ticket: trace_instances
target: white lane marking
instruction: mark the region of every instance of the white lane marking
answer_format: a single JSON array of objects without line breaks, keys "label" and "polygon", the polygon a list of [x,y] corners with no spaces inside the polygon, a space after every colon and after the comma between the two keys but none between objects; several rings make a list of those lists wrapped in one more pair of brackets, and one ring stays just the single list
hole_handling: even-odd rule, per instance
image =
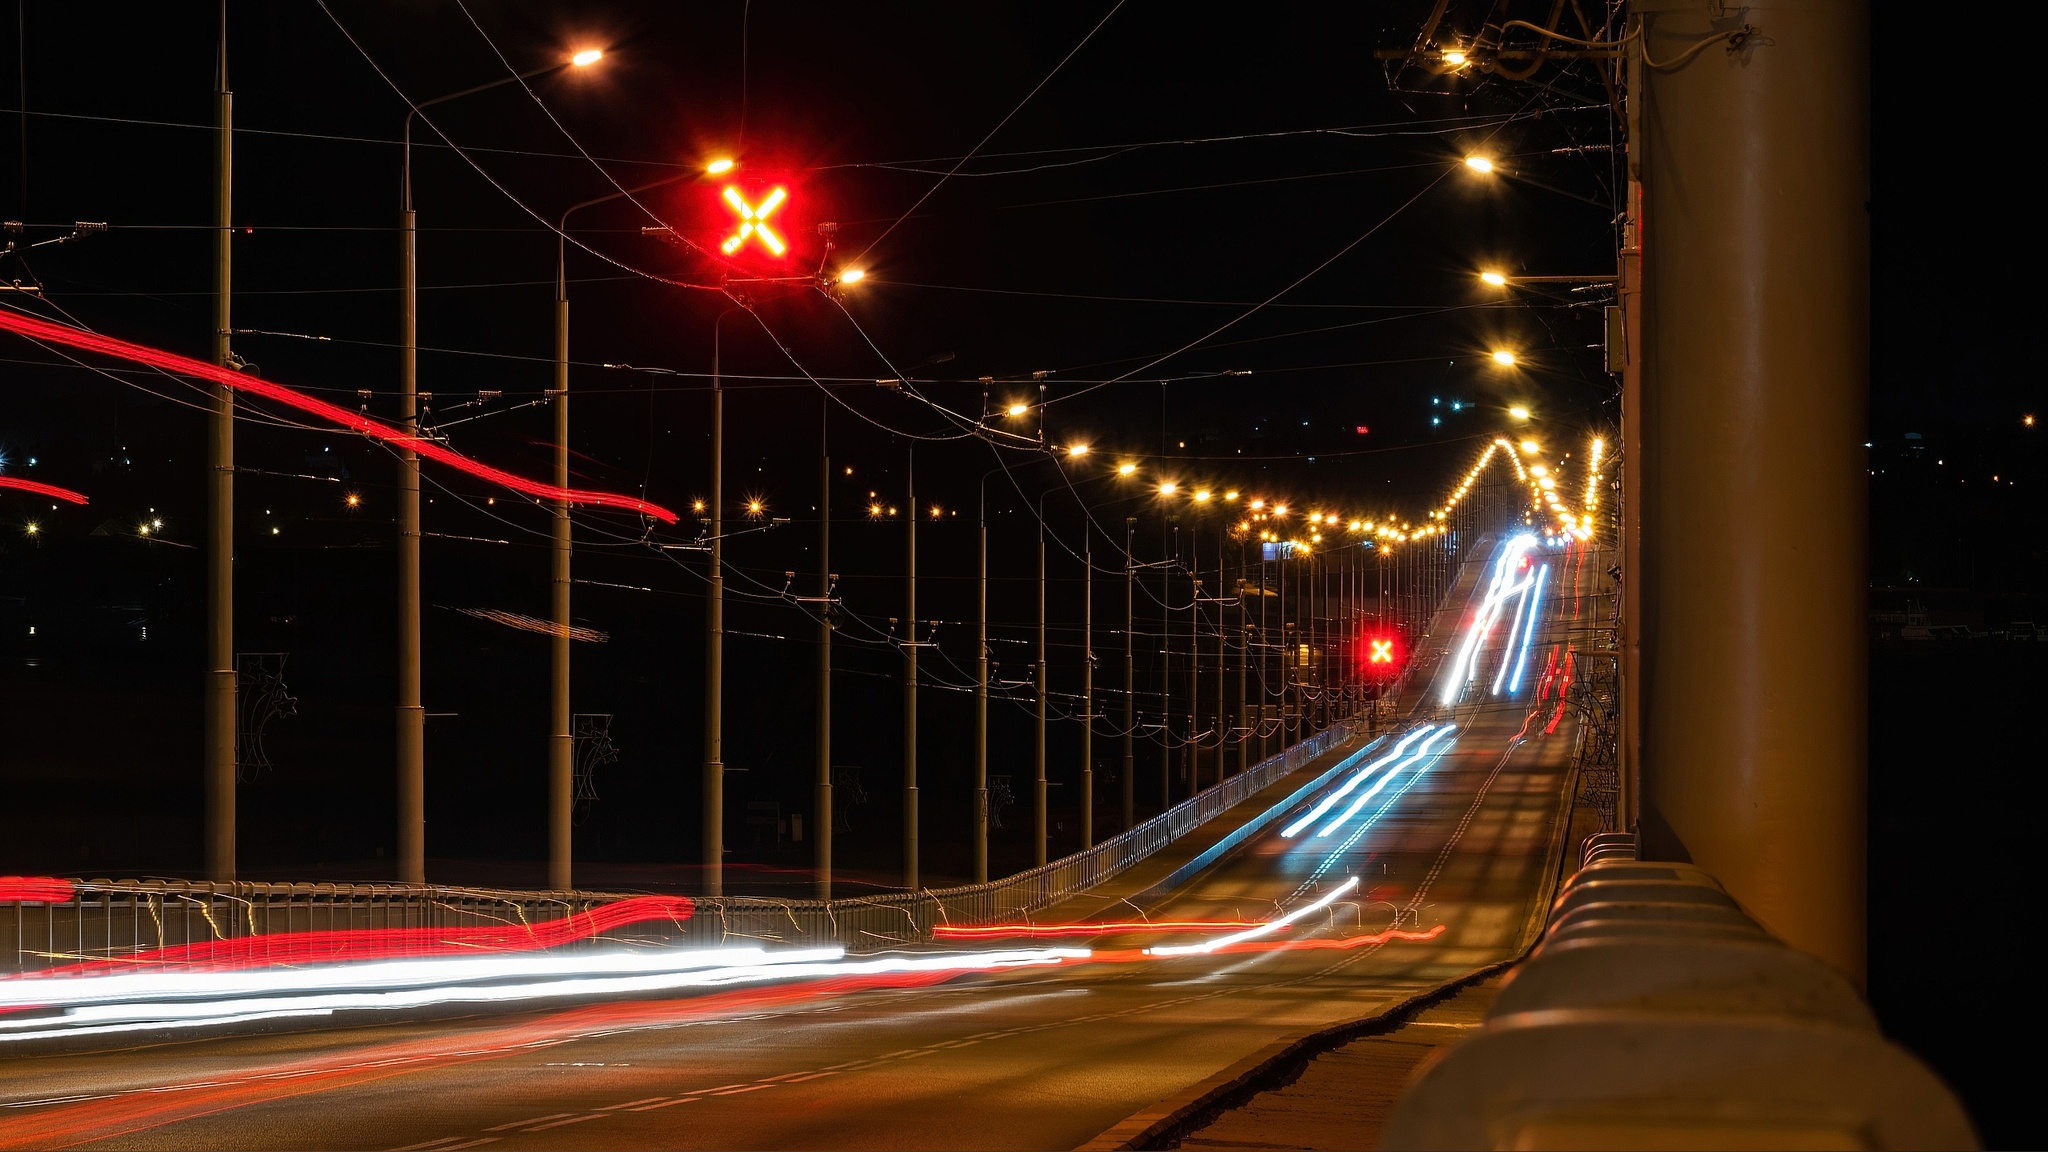
[{"label": "white lane marking", "polygon": [[557,1113],[541,1117],[524,1119],[483,1129],[486,1132],[499,1132],[521,1127],[526,1125],[573,1115],[573,1113]]}]

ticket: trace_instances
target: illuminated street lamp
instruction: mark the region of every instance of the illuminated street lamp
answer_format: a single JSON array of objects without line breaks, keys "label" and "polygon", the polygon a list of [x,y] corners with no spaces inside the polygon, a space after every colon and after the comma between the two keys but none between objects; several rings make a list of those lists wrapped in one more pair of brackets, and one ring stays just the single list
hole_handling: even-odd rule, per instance
[{"label": "illuminated street lamp", "polygon": [[857,268],[851,268],[842,271],[838,278],[839,284],[848,285],[857,283],[864,279],[865,275],[864,270]]},{"label": "illuminated street lamp", "polygon": [[[420,482],[418,455],[412,448],[401,447],[398,454],[397,546],[399,639],[397,689],[397,871],[401,883],[425,883],[424,710],[421,697]],[[426,108],[570,68],[587,69],[603,58],[603,51],[591,47],[549,65],[423,101],[411,108],[403,122],[401,149],[401,348],[398,410],[400,428],[418,434],[416,222],[412,190],[410,148],[413,122]],[[549,788],[550,886],[566,890],[570,885],[568,868],[573,784],[569,750],[573,743],[560,702],[566,699],[567,631],[563,628],[554,649],[553,693],[548,784]],[[567,502],[556,502],[555,563],[557,625],[567,620]],[[556,395],[558,476],[564,474],[566,399]]]},{"label": "illuminated street lamp", "polygon": [[1474,154],[1464,158],[1464,163],[1474,171],[1484,174],[1493,173],[1495,165],[1489,157]]},{"label": "illuminated street lamp", "polygon": [[1126,477],[1133,475],[1137,471],[1137,467],[1136,463],[1126,462],[1119,465],[1117,469],[1117,474]]},{"label": "illuminated street lamp", "polygon": [[1509,408],[1509,414],[1513,419],[1520,420],[1528,420],[1531,415],[1530,409],[1525,406],[1516,405]]},{"label": "illuminated street lamp", "polygon": [[1084,443],[1079,443],[1068,446],[1067,451],[1070,456],[1079,457],[1087,455],[1090,451],[1090,446]]},{"label": "illuminated street lamp", "polygon": [[1518,361],[1516,354],[1511,350],[1505,349],[1497,349],[1490,353],[1491,358],[1496,364],[1506,367],[1511,367],[1516,365]]},{"label": "illuminated street lamp", "polygon": [[1013,403],[1006,408],[1006,414],[1012,417],[1019,417],[1023,416],[1028,412],[1029,408],[1027,404],[1019,402],[1020,403]]},{"label": "illuminated street lamp", "polygon": [[713,160],[706,165],[705,172],[711,175],[721,175],[732,170],[736,163],[730,158],[721,157]]},{"label": "illuminated street lamp", "polygon": [[1490,270],[1480,273],[1480,279],[1485,283],[1494,287],[1504,287],[1507,283],[1507,278],[1499,272]]}]

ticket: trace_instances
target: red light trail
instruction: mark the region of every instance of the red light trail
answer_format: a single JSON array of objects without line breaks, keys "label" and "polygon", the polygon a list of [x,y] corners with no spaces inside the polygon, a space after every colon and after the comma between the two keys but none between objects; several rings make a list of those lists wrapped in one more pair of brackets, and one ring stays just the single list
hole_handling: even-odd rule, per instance
[{"label": "red light trail", "polygon": [[[88,960],[27,974],[29,980],[142,970],[220,971],[272,966],[531,951],[554,948],[628,925],[663,920],[678,924],[694,915],[694,902],[684,897],[643,896],[604,904],[563,918],[526,924],[441,928],[434,927],[315,931],[236,937],[169,946],[116,958]],[[73,886],[61,879],[0,877],[0,899],[37,899],[56,902],[69,899]],[[39,891],[32,885],[61,885],[61,895],[10,896],[7,885],[18,880],[25,891]]]},{"label": "red light trail", "polygon": [[0,476],[0,488],[13,489],[83,505],[89,502],[84,494],[52,485],[13,477]]},{"label": "red light trail", "polygon": [[61,903],[70,900],[74,892],[74,886],[70,881],[53,877],[0,876],[0,903],[14,902],[25,903]]},{"label": "red light trail", "polygon": [[386,443],[413,450],[422,458],[433,460],[488,482],[534,498],[633,511],[667,523],[678,523],[679,515],[663,507],[631,496],[565,488],[527,479],[464,456],[433,441],[282,386],[261,379],[154,348],[80,330],[10,310],[0,309],[0,328],[32,339],[102,354],[221,384],[238,391],[272,400]]}]

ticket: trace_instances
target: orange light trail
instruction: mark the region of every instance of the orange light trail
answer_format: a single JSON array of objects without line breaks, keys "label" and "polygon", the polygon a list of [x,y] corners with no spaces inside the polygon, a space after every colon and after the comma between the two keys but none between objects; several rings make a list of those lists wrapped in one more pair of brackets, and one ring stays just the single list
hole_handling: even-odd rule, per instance
[{"label": "orange light trail", "polygon": [[271,400],[387,443],[412,450],[423,457],[516,492],[541,499],[625,510],[647,515],[666,523],[677,523],[677,514],[659,505],[630,496],[560,487],[524,478],[464,456],[432,440],[368,418],[347,409],[255,377],[154,348],[77,329],[0,308],[0,328],[32,339],[102,354],[221,384],[234,390]]}]

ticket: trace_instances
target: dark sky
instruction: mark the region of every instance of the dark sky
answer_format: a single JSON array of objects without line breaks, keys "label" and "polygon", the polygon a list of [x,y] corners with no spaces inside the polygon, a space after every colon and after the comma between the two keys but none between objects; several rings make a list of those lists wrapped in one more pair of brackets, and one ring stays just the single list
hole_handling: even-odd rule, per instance
[{"label": "dark sky", "polygon": [[[1604,290],[1486,290],[1474,271],[1599,275],[1613,269],[1616,127],[1595,73],[1552,71],[1523,84],[1472,77],[1430,93],[1393,91],[1372,50],[1409,42],[1425,6],[945,5],[422,4],[229,4],[229,73],[236,102],[234,348],[265,377],[388,418],[397,381],[399,135],[408,106],[602,47],[603,61],[434,107],[415,132],[422,391],[453,448],[532,477],[548,473],[555,236],[549,224],[572,204],[675,176],[676,182],[576,214],[569,230],[574,482],[683,508],[708,494],[708,373],[723,276],[758,274],[640,234],[655,223],[712,246],[731,223],[701,165],[730,155],[743,188],[788,187],[786,272],[861,266],[869,275],[836,305],[807,288],[757,285],[723,327],[729,508],[752,496],[788,523],[731,541],[729,739],[735,799],[805,807],[811,755],[812,617],[784,599],[787,570],[815,579],[821,422],[828,411],[839,593],[840,756],[872,796],[844,843],[885,863],[900,739],[891,619],[902,612],[902,525],[865,518],[869,499],[901,507],[914,443],[919,507],[944,510],[920,535],[920,617],[939,620],[926,716],[927,813],[951,827],[964,800],[974,532],[978,479],[1005,464],[989,487],[997,677],[1026,676],[1037,534],[1029,502],[1047,496],[1056,711],[1076,714],[1084,544],[1095,551],[1098,628],[1120,628],[1121,519],[1137,517],[1138,559],[1215,565],[1220,519],[1174,512],[1109,473],[1127,459],[1146,477],[1412,518],[1441,495],[1514,403],[1535,409],[1534,433],[1559,457],[1617,419],[1599,348]],[[185,383],[96,361],[87,371],[11,336],[1,350],[0,443],[9,471],[88,491],[87,510],[0,498],[0,590],[12,722],[28,736],[6,759],[11,786],[55,809],[84,790],[118,797],[123,815],[22,830],[23,869],[173,871],[196,862],[196,772],[204,426]],[[1,302],[199,356],[211,323],[213,6],[25,5],[0,192],[26,243],[63,237],[74,220],[105,221],[109,231],[7,258],[4,276],[43,284],[45,297]],[[244,785],[244,859],[261,871],[370,860],[389,848],[393,582],[390,456],[372,443],[249,408],[239,434],[238,649],[283,654],[299,713],[269,727],[270,767]],[[545,510],[429,465],[425,558],[431,855],[495,861],[539,857],[546,642],[459,610],[546,614]],[[577,621],[610,637],[577,647],[576,710],[611,715],[622,757],[604,768],[579,853],[650,864],[695,858],[703,578],[694,523],[652,531],[635,516],[578,514]],[[1066,471],[1105,533],[1089,529],[1042,451],[994,448],[930,405],[873,382],[900,374],[970,424],[990,404],[1048,403],[1006,428],[1096,450]],[[998,771],[1028,774],[1026,710],[1000,703]],[[1480,178],[1457,161],[1474,149],[1500,157],[1502,174]],[[1065,723],[1052,754],[1071,775],[1079,740]],[[1925,410],[1911,397],[1878,411],[1881,424]],[[1512,372],[1485,360],[1499,346],[1522,357]],[[816,224],[839,225],[827,260]]]}]

